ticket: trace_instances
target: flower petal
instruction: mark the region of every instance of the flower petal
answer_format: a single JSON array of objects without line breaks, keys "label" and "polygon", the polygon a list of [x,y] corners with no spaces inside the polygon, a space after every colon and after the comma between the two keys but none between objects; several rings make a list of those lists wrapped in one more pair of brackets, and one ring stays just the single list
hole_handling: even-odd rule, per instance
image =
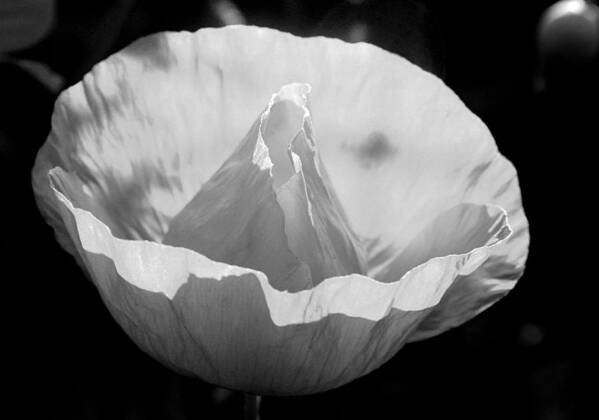
[{"label": "flower petal", "polygon": [[[472,249],[483,247],[488,244],[489,239],[497,236],[506,237],[506,233],[500,232],[500,230],[509,230],[505,222],[506,215],[504,210],[498,207],[477,205],[468,203],[464,203],[446,211],[440,215],[415,237],[412,241],[384,266],[380,267],[375,276],[379,281],[389,282],[395,281],[412,268],[423,263],[432,258],[465,253]],[[480,257],[486,259],[486,255]]]},{"label": "flower petal", "polygon": [[306,104],[309,85],[291,84],[283,87],[272,98],[267,108],[258,118],[248,134],[236,150],[203,186],[198,193],[172,221],[162,243],[189,248],[214,260],[265,272],[273,286],[280,290],[296,291],[311,287],[329,277],[364,272],[363,259],[358,246],[341,211],[337,209],[333,191],[328,190],[319,173],[315,142],[307,136],[311,131],[310,115]]},{"label": "flower petal", "polygon": [[113,316],[140,347],[161,362],[181,372],[194,375],[221,386],[262,394],[302,394],[318,392],[337,387],[373,370],[390,358],[404,343],[409,334],[439,301],[456,276],[470,272],[482,262],[475,255],[497,245],[508,233],[500,228],[487,245],[464,254],[432,259],[408,272],[399,282],[382,283],[361,275],[351,275],[326,279],[312,289],[289,293],[272,287],[262,272],[213,261],[191,250],[146,241],[124,240],[112,235],[109,228],[89,212],[78,207],[80,196],[64,187],[70,174],[63,171],[51,171],[50,177],[58,211],[80,256]]},{"label": "flower petal", "polygon": [[290,251],[286,234],[284,213],[278,203],[274,188],[286,182],[293,173],[293,167],[285,151],[287,145],[300,128],[303,116],[288,101],[271,101],[271,105],[257,120],[237,149],[202,187],[198,193],[172,221],[163,243],[193,250],[213,260],[250,268],[264,272],[276,289],[296,291],[312,286],[309,267],[301,261]]},{"label": "flower petal", "polygon": [[[469,274],[459,276],[446,293],[442,300],[431,312],[409,338],[410,342],[434,336],[454,327],[458,326],[472,318],[499,300],[512,290],[523,273],[528,252],[529,238],[528,225],[522,206],[515,171],[508,162],[501,158],[502,165],[492,165],[484,176],[482,184],[489,188],[488,193],[493,201],[502,204],[507,210],[513,234],[502,243],[490,249],[488,259],[476,270]],[[484,194],[481,190],[480,195]]]},{"label": "flower petal", "polygon": [[[329,179],[353,230],[361,237],[377,242],[372,255],[389,250],[398,253],[441,213],[463,202],[509,206],[491,197],[495,182],[489,174],[499,174],[498,186],[513,178],[508,188],[519,194],[514,169],[498,152],[487,129],[440,80],[397,56],[367,44],[350,44],[327,38],[299,38],[270,29],[236,26],[218,29],[204,29],[194,33],[165,33],[143,38],[95,67],[83,82],[67,90],[58,101],[53,122],[53,135],[41,151],[38,159],[77,173],[107,211],[127,227],[124,237],[162,240],[171,219],[188,203],[233,150],[273,92],[288,83],[300,81],[312,85],[311,108],[321,158],[327,168],[322,178]],[[45,172],[38,174],[39,188],[44,189]],[[60,149],[58,156],[48,149]]]},{"label": "flower petal", "polygon": [[[56,103],[50,136],[39,152],[33,171],[34,189],[38,197],[51,196],[47,183],[47,169],[58,166],[69,172],[76,173],[98,205],[103,207],[109,218],[102,219],[121,237],[160,241],[166,232],[171,218],[178,213],[229,155],[251,123],[258,110],[248,119],[244,119],[243,104],[230,108],[229,101],[236,103],[237,90],[222,86],[222,71],[196,48],[191,34],[161,34],[141,40],[97,65],[82,81],[63,92]],[[52,210],[43,204],[48,200],[38,200],[43,214],[63,237],[65,228],[53,224]],[[234,136],[228,136],[229,128],[235,132]],[[118,219],[120,226],[113,225]]]},{"label": "flower petal", "polygon": [[[288,163],[293,163],[295,174],[291,175],[287,174],[287,181],[276,189],[277,200],[285,215],[285,229],[291,249],[298,258],[307,263],[311,270],[312,282],[317,284],[325,278],[355,273],[365,273],[364,253],[358,239],[353,233],[317,152],[317,146],[313,136],[312,121],[307,102],[311,86],[304,84],[290,84],[284,86],[271,100],[271,106],[290,100],[300,112],[301,124],[287,144]],[[265,140],[271,151],[276,144],[265,135]],[[272,107],[268,122],[273,118]]]},{"label": "flower petal", "polygon": [[366,264],[362,247],[358,239],[352,232],[333,190],[327,188],[325,180],[321,177],[314,142],[308,136],[309,130],[302,130],[291,143],[290,152],[297,161],[299,172],[277,191],[277,200],[285,213],[285,227],[291,249],[300,259],[308,264],[311,270],[313,283],[317,284],[326,278],[341,275],[366,272]]}]

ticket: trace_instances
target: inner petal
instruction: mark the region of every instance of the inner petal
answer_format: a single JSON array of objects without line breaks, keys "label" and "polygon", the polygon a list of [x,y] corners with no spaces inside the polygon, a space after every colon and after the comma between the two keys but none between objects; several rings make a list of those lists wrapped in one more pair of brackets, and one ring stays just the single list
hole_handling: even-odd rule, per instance
[{"label": "inner petal", "polygon": [[273,166],[271,171],[275,188],[281,187],[295,172],[294,166],[288,152],[290,142],[302,128],[305,111],[303,98],[309,93],[309,85],[301,84],[291,84],[283,87],[278,93],[274,95],[267,109],[262,115],[260,133],[267,147]]},{"label": "inner petal", "polygon": [[273,286],[281,290],[296,291],[311,287],[328,277],[364,272],[362,253],[333,192],[321,178],[315,144],[311,136],[312,131],[306,96],[310,87],[304,84],[292,84],[285,86],[276,94],[235,151],[204,185],[196,195],[172,221],[163,243],[192,249],[212,259],[230,264],[256,269],[265,273]]},{"label": "inner petal", "polygon": [[[504,210],[496,206],[462,203],[442,213],[425,228],[409,241],[406,247],[398,251],[387,250],[387,254],[395,253],[395,257],[384,256],[377,265],[377,255],[369,259],[369,275],[382,282],[392,282],[398,280],[409,270],[433,258],[468,253],[474,249],[490,245],[490,241],[504,239],[512,232],[506,222],[507,216]],[[481,259],[488,255],[480,255]]]},{"label": "inner petal", "polygon": [[[358,239],[351,230],[343,212],[337,203],[334,191],[328,188],[319,173],[317,161],[318,157],[315,144],[309,136],[312,130],[304,129],[294,138],[290,148],[290,153],[299,169],[297,174],[277,191],[277,198],[285,214],[286,230],[291,248],[298,257],[309,263],[314,283],[333,276],[365,272],[364,252]],[[308,117],[305,122],[306,127],[311,124]]]}]

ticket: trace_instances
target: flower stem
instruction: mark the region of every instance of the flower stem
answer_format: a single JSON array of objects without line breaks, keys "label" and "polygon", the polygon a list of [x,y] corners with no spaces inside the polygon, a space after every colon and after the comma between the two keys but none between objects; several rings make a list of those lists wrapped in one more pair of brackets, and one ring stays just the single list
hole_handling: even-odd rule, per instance
[{"label": "flower stem", "polygon": [[244,420],[259,420],[259,410],[260,396],[252,394],[244,393]]}]

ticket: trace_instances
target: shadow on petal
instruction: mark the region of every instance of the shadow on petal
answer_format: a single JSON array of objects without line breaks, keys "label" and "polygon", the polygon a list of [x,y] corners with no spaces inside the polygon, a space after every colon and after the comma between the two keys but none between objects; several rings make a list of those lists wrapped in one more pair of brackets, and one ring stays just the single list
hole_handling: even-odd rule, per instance
[{"label": "shadow on petal", "polygon": [[524,271],[528,245],[528,229],[520,228],[513,233],[506,241],[493,249],[490,256],[480,267],[470,274],[458,276],[439,303],[424,320],[409,338],[409,341],[416,341],[432,337],[452,328],[456,327],[471,319],[489,307],[509,293],[516,285]]},{"label": "shadow on petal", "polygon": [[[507,224],[507,214],[501,208],[494,206],[487,206],[468,203],[463,203],[443,212],[403,248],[395,258],[387,261],[384,267],[371,275],[380,281],[387,282],[395,281],[403,276],[406,272],[430,259],[449,255],[464,254],[474,249],[490,245],[490,241],[506,238],[511,232]],[[385,253],[390,256],[391,251]]]}]

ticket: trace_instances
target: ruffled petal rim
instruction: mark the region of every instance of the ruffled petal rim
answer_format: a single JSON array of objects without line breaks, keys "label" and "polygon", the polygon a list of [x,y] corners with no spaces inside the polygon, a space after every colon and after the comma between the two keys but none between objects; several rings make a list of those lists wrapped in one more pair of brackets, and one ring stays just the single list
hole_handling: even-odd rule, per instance
[{"label": "ruffled petal rim", "polygon": [[510,235],[511,230],[504,215],[502,228],[485,245],[466,254],[435,258],[409,271],[397,282],[383,283],[359,274],[330,278],[311,289],[293,293],[275,290],[260,271],[215,262],[191,250],[142,240],[125,240],[113,236],[109,228],[89,212],[75,205],[60,190],[60,178],[69,174],[57,168],[50,172],[51,188],[55,197],[55,204],[82,261],[110,312],[135,343],[144,351],[171,368],[185,374],[194,375],[217,385],[264,395],[298,395],[320,392],[340,386],[379,367],[398,351],[442,298],[457,276],[473,272],[484,260],[487,252],[498,246]]},{"label": "ruffled petal rim", "polygon": [[243,277],[248,274],[259,282],[265,297],[273,323],[279,326],[315,322],[330,314],[340,314],[376,321],[381,319],[392,309],[407,311],[421,311],[436,306],[456,277],[472,273],[485,261],[489,249],[499,244],[512,234],[504,209],[497,209],[503,213],[501,220],[502,225],[484,246],[473,249],[466,253],[433,258],[411,269],[397,281],[384,283],[360,274],[334,277],[326,279],[311,289],[292,293],[277,290],[271,286],[265,274],[259,271],[213,261],[192,250],[141,240],[125,240],[113,236],[109,228],[91,213],[75,206],[59,189],[53,178],[66,175],[55,169],[50,172],[51,186],[60,204],[66,207],[76,220],[80,243],[85,251],[103,255],[114,261],[118,272],[124,279],[140,289],[162,293],[172,299],[191,275],[216,281],[226,276],[236,276]]}]

